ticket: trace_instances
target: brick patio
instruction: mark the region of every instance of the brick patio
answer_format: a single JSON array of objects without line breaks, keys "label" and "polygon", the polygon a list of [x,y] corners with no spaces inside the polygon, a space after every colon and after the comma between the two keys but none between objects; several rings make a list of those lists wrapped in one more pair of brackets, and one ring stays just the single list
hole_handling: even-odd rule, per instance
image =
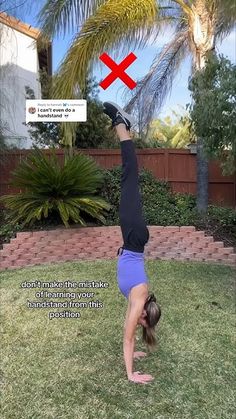
[{"label": "brick patio", "polygon": [[[10,269],[47,263],[54,262],[81,260],[108,259],[116,259],[117,249],[123,244],[119,226],[110,226],[108,227],[85,227],[65,229],[66,228],[45,231],[23,232],[17,233],[16,238],[11,239],[10,243],[4,244],[2,250],[0,250],[0,269]],[[233,247],[224,247],[223,242],[214,241],[213,236],[206,236],[204,231],[196,231],[195,227],[190,226],[186,227],[180,227],[172,226],[168,227],[156,226],[149,226],[150,238],[148,243],[145,248],[146,259],[176,260],[187,261],[199,261],[212,262],[236,266],[236,254]]]}]

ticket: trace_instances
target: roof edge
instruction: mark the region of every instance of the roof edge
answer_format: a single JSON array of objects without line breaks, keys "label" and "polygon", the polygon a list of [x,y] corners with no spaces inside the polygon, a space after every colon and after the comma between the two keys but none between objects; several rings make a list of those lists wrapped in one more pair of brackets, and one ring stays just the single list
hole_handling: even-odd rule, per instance
[{"label": "roof edge", "polygon": [[21,20],[9,15],[8,14],[4,12],[0,12],[0,23],[4,24],[9,27],[18,31],[36,40],[37,40],[41,33],[40,29],[35,28],[30,25],[23,22]]}]

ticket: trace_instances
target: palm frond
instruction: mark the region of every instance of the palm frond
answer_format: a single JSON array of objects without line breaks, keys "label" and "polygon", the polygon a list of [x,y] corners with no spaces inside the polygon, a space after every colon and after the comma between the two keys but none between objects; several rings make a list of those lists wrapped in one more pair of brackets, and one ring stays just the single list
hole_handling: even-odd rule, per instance
[{"label": "palm frond", "polygon": [[191,13],[191,8],[189,4],[187,4],[189,3],[183,0],[172,0],[180,6],[184,13],[189,14]]},{"label": "palm frond", "polygon": [[221,40],[231,33],[231,31],[235,29],[236,21],[236,4],[234,0],[215,0],[216,2],[216,15],[217,19],[216,28],[216,41],[217,39]]},{"label": "palm frond", "polygon": [[155,110],[159,110],[163,102],[171,88],[174,77],[179,67],[183,60],[189,52],[188,31],[187,29],[178,33],[177,33],[172,41],[164,47],[154,60],[150,70],[146,76],[138,82],[137,88],[135,93],[125,108],[126,112],[131,112],[136,105],[137,102],[142,103],[143,123],[148,124],[152,118]]},{"label": "palm frond", "polygon": [[105,0],[47,0],[43,7],[38,15],[38,22],[44,34],[51,38],[54,36],[62,34],[64,35],[68,32],[77,32],[80,25],[102,4],[107,1]]},{"label": "palm frond", "polygon": [[23,226],[28,224],[31,225],[38,220],[52,216],[52,214],[58,214],[67,228],[70,220],[77,223],[86,224],[80,215],[81,211],[105,223],[104,212],[110,209],[110,204],[103,199],[96,195],[98,189],[103,185],[103,172],[92,158],[81,154],[68,159],[63,165],[60,165],[55,154],[47,158],[40,149],[36,148],[26,159],[22,161],[13,174],[12,184],[21,188],[21,192],[14,195],[5,195],[0,198],[0,202],[3,202],[10,211],[13,223],[21,222]]},{"label": "palm frond", "polygon": [[101,53],[105,51],[108,52],[112,48],[113,52],[123,42],[122,48],[124,49],[131,44],[135,46],[144,46],[150,36],[158,16],[158,8],[156,0],[126,0],[119,1],[115,0],[108,0],[98,8],[94,15],[89,18],[85,23],[80,33],[75,38],[64,61],[61,65],[55,81],[54,90],[54,97],[61,98],[72,98],[78,91],[77,86],[81,89],[85,86],[86,76],[94,61],[98,60]]},{"label": "palm frond", "polygon": [[[221,14],[225,17],[230,17],[235,19],[236,15],[236,5],[235,0],[203,0],[202,2],[204,7],[210,14],[215,13],[216,15],[220,13]],[[194,0],[193,3],[198,3],[196,2],[198,1]]]},{"label": "palm frond", "polygon": [[223,41],[223,39],[230,35],[233,31],[234,35],[234,39],[235,37],[235,22],[223,21],[219,22],[218,22],[216,30],[215,38],[216,42],[219,41],[219,42]]},{"label": "palm frond", "polygon": [[[150,33],[146,35],[149,36],[147,40],[149,45],[153,45],[155,46],[159,36],[164,34],[166,31],[171,30],[174,34],[177,30],[182,30],[182,26],[186,27],[186,17],[181,8],[178,4],[173,2],[173,0],[165,1],[165,6],[159,6],[158,15],[156,20],[153,24]],[[141,47],[146,45],[146,39],[144,39],[144,45],[137,45]]]},{"label": "palm frond", "polygon": [[91,216],[98,219],[104,223],[105,223],[105,219],[103,215],[103,212],[111,209],[111,205],[104,200],[103,198],[96,196],[85,196],[82,198],[74,198],[70,200],[70,205],[71,203],[73,208],[73,205],[75,209],[77,206],[80,210],[85,212]]}]

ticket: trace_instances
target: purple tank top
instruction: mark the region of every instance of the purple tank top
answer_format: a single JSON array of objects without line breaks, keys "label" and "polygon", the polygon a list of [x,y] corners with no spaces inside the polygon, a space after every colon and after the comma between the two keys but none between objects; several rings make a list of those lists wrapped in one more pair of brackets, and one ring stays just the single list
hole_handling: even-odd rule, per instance
[{"label": "purple tank top", "polygon": [[148,279],[145,271],[144,260],[144,253],[140,253],[124,249],[122,254],[118,255],[117,269],[117,273],[118,285],[121,292],[128,300],[129,292],[133,287],[142,283],[148,283]]}]

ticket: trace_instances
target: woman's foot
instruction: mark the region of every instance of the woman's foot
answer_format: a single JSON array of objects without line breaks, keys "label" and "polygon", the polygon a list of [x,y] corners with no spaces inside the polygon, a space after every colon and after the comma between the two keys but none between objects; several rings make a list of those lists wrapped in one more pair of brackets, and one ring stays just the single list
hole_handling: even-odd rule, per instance
[{"label": "woman's foot", "polygon": [[105,102],[103,103],[104,109],[104,113],[110,117],[112,121],[112,126],[114,127],[120,124],[125,124],[126,130],[130,131],[131,126],[134,124],[134,120],[132,116],[128,114],[121,108],[116,104],[112,102]]}]

